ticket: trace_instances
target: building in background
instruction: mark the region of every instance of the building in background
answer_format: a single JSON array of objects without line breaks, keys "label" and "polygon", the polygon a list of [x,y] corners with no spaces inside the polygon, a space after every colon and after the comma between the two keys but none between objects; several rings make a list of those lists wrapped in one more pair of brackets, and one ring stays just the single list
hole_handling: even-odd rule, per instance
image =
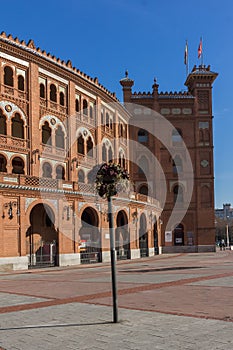
[{"label": "building in background", "polygon": [[232,220],[233,218],[233,208],[231,208],[231,204],[227,203],[228,204],[223,204],[223,208],[221,209],[215,209],[215,216],[220,219],[228,219]]}]

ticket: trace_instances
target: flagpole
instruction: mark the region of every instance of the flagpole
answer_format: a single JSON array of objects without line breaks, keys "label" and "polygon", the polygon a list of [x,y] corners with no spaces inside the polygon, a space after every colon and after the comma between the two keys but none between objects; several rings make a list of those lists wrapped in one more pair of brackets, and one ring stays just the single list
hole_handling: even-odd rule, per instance
[{"label": "flagpole", "polygon": [[186,66],[186,77],[188,76],[189,68],[188,52],[188,42],[186,39],[185,52],[184,62]]},{"label": "flagpole", "polygon": [[203,50],[203,37],[201,37],[202,47],[201,61],[201,62],[202,67],[204,63]]},{"label": "flagpole", "polygon": [[200,59],[201,66],[202,66],[204,61],[203,54],[203,39],[201,35],[199,44],[198,49],[198,59]]}]

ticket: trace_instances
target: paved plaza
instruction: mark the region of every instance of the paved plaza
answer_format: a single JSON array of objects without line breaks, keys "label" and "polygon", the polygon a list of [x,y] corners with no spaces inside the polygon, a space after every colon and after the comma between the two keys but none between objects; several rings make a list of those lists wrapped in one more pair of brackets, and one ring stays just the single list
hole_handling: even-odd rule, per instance
[{"label": "paved plaza", "polygon": [[233,349],[233,251],[219,251],[215,253],[165,255],[137,260],[117,262],[117,273],[119,324],[112,323],[111,273],[110,263],[86,265],[75,267],[42,269],[17,272],[0,272],[0,349],[9,350],[22,350],[89,349],[94,350],[109,349],[131,350],[164,349],[201,349],[206,350],[220,349],[229,350]]}]

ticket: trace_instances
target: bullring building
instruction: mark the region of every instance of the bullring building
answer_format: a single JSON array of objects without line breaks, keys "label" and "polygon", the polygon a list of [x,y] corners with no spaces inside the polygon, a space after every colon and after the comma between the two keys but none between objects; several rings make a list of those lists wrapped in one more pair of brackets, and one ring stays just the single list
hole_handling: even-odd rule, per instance
[{"label": "bullring building", "polygon": [[212,110],[212,84],[218,75],[205,66],[194,67],[186,79],[187,92],[159,92],[159,86],[155,80],[150,93],[132,92],[134,82],[127,73],[120,81],[123,91],[124,104],[120,103],[116,96],[99,83],[97,78],[92,78],[73,67],[71,61],[65,62],[35,47],[33,40],[26,43],[2,32],[0,36],[0,236],[0,269],[24,269],[40,266],[63,266],[110,261],[107,202],[96,194],[94,183],[96,171],[102,163],[112,160],[127,169],[130,175],[130,184],[113,198],[113,211],[117,259],[136,259],[161,253],[215,251]]}]

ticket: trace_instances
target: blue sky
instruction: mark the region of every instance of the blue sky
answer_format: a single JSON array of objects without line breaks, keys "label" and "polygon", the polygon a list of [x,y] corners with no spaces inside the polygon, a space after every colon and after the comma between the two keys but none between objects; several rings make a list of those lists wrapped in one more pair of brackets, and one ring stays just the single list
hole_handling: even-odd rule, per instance
[{"label": "blue sky", "polygon": [[201,35],[203,39],[204,64],[211,64],[211,70],[220,73],[214,84],[213,93],[215,175],[215,206],[221,208],[223,203],[233,203],[233,166],[231,145],[233,126],[233,92],[232,88],[233,74],[233,0],[204,0],[187,1],[183,0],[172,1],[144,0],[72,0],[67,2],[58,0],[20,0],[9,1],[1,1],[1,19],[0,30],[26,41],[33,39],[36,46],[64,60],[70,59],[75,67],[93,77],[97,76],[100,82],[111,91],[116,93],[118,98],[122,101],[122,93],[119,81],[124,75],[125,69],[128,69],[130,77],[135,80],[134,91],[151,91],[154,76],[159,84],[159,91],[179,91],[185,88],[184,83],[185,79],[184,50],[186,38],[189,46],[189,64],[191,69],[194,64],[199,64],[197,57],[197,49]]}]

